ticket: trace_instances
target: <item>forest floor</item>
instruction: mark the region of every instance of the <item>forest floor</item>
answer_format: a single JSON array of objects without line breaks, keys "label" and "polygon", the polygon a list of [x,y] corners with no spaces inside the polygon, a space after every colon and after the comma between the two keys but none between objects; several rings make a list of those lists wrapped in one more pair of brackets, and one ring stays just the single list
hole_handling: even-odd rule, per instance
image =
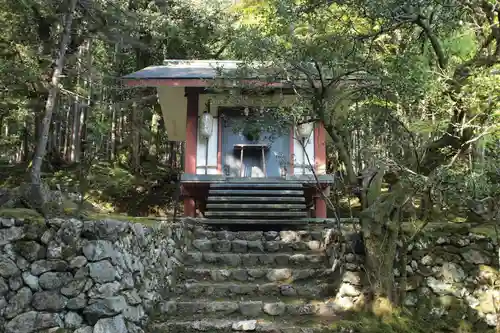
[{"label": "forest floor", "polygon": [[[134,172],[123,166],[106,163],[96,163],[87,171],[82,171],[78,165],[63,166],[49,170],[45,169],[42,174],[42,180],[49,185],[51,189],[72,194],[73,197],[77,197],[84,193],[84,202],[82,206],[85,211],[96,214],[105,214],[112,213],[124,216],[146,217],[150,216],[161,217],[172,216],[174,207],[177,187],[175,182],[178,172],[154,163],[144,163],[139,170]],[[0,165],[0,188],[16,188],[25,182],[29,181],[29,166],[24,164],[17,165]],[[67,201],[64,208],[75,209],[76,204],[73,199]]]}]

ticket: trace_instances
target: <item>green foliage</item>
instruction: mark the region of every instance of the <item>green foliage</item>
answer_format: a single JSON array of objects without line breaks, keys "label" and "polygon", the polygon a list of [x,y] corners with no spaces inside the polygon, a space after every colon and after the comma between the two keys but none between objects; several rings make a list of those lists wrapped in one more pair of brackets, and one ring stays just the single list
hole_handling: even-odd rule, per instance
[{"label": "green foliage", "polygon": [[[130,1],[96,2],[78,1],[71,44],[67,51],[66,64],[61,82],[60,94],[54,114],[50,134],[62,131],[57,135],[68,135],[66,139],[57,139],[59,147],[54,147],[49,159],[75,161],[71,140],[78,123],[75,118],[85,112],[85,128],[80,123],[80,132],[85,135],[90,150],[98,147],[97,158],[110,154],[109,145],[111,128],[119,121],[118,117],[124,117],[123,127],[115,126],[113,131],[119,131],[124,138],[131,138],[130,132],[137,130],[148,143],[154,140],[149,134],[148,119],[154,111],[152,100],[141,101],[141,97],[148,93],[156,94],[150,89],[124,89],[119,77],[149,65],[160,64],[166,58],[218,58],[224,51],[229,37],[232,33],[232,15],[223,11],[226,1],[192,1],[164,0],[151,2],[147,0]],[[61,36],[61,20],[67,11],[68,1],[50,1],[28,0],[18,1],[0,0],[0,26],[5,27],[0,34],[0,158],[11,162],[28,161],[35,146],[53,64]],[[141,110],[143,116],[130,126],[133,110]],[[157,135],[157,145],[166,145],[166,135]],[[126,155],[132,151],[130,142],[122,142]],[[136,99],[139,103],[129,103],[129,99]],[[75,140],[79,142],[80,138],[76,135]]]},{"label": "green foliage", "polygon": [[[472,194],[470,190],[461,190],[473,182],[477,188],[475,196],[486,195],[491,190],[477,190],[498,186],[498,177],[483,177],[486,165],[499,165],[498,154],[485,154],[475,146],[487,139],[498,145],[500,128],[499,115],[500,92],[499,57],[493,50],[500,45],[500,41],[486,22],[490,20],[482,9],[498,10],[477,0],[467,5],[457,1],[445,5],[432,0],[410,3],[403,1],[376,1],[354,0],[340,3],[285,0],[262,1],[244,1],[240,8],[241,19],[240,32],[232,50],[235,56],[247,60],[251,68],[254,60],[267,61],[266,69],[275,68],[275,75],[290,81],[298,101],[288,112],[296,119],[306,115],[322,119],[339,152],[337,156],[344,168],[355,175],[363,168],[375,165],[388,165],[400,178],[409,180],[406,185],[412,187],[415,194],[432,187],[439,193],[443,184],[456,194],[454,199],[458,206]],[[481,163],[477,163],[475,158],[471,150],[479,152]],[[470,178],[467,182],[460,175],[466,175]],[[357,181],[351,176],[350,182]]]}]

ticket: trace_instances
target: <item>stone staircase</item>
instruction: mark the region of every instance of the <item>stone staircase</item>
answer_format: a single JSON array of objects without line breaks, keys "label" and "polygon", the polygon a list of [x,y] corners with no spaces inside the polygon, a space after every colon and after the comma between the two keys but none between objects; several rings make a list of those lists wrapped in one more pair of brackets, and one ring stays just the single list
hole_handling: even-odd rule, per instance
[{"label": "stone staircase", "polygon": [[196,227],[194,231],[194,240],[190,249],[186,254],[184,271],[177,283],[177,289],[170,299],[160,305],[150,332],[162,333],[171,332],[232,332],[245,331],[294,333],[303,332],[333,332],[329,327],[337,318],[338,311],[334,302],[328,301],[334,298],[342,279],[333,273],[325,250],[324,238],[326,230],[310,227],[301,230],[261,231],[237,231],[219,230]]}]

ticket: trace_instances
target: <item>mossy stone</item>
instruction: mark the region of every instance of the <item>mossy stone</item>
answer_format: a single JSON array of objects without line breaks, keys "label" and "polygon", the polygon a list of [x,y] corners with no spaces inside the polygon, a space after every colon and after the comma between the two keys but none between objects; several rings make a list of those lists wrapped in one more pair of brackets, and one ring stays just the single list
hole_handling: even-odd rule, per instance
[{"label": "mossy stone", "polygon": [[33,261],[44,258],[46,254],[46,248],[42,245],[34,241],[19,241],[14,244],[14,249],[24,258],[29,261]]},{"label": "mossy stone", "polygon": [[39,240],[41,237],[48,229],[47,225],[45,224],[45,220],[41,220],[43,221],[33,221],[33,223],[26,223],[24,226],[24,232],[25,234],[24,239],[27,240]]}]

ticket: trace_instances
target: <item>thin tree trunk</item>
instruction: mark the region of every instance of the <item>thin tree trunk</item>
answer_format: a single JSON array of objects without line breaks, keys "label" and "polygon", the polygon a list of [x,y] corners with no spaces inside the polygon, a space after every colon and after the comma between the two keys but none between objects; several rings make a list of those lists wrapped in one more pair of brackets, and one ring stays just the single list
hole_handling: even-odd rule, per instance
[{"label": "thin tree trunk", "polygon": [[2,134],[3,135],[6,137],[8,136],[8,124],[5,124],[5,128],[4,125],[4,117],[0,117],[0,128],[2,128],[3,129]]},{"label": "thin tree trunk", "polygon": [[150,143],[149,152],[150,155],[155,157],[155,160],[158,160],[158,154],[159,150],[158,143],[159,145],[158,136],[158,128],[159,116],[154,108],[152,108],[151,127],[150,132],[151,130],[151,139]]},{"label": "thin tree trunk", "polygon": [[50,127],[51,119],[58,93],[58,87],[65,60],[66,51],[71,39],[71,28],[76,5],[78,0],[70,0],[70,5],[66,17],[62,39],[60,44],[59,53],[54,71],[52,76],[51,83],[45,107],[45,113],[42,124],[42,130],[38,142],[33,160],[31,175],[32,195],[35,205],[38,204],[43,205],[43,197],[41,191],[41,168],[43,163],[43,159],[46,153],[46,149]]},{"label": "thin tree trunk", "polygon": [[23,140],[22,141],[22,158],[21,156],[22,162],[26,162],[28,161],[29,151],[29,143],[28,126],[26,121],[24,121],[24,125],[22,133]]},{"label": "thin tree trunk", "polygon": [[[81,114],[80,127],[80,136],[81,142],[79,151],[82,159],[85,159],[84,152],[87,151],[88,153],[87,147],[83,147],[88,144],[87,139],[87,120],[89,116],[92,99],[92,88],[93,90],[91,70],[90,69],[92,65],[92,54],[91,49],[92,45],[90,39],[86,44],[87,55],[86,62],[86,66],[88,75],[86,79],[87,93],[86,105],[83,109]],[[99,145],[98,150],[102,149]],[[101,140],[100,145],[104,142]]]},{"label": "thin tree trunk", "polygon": [[66,105],[66,113],[64,125],[64,146],[63,155],[65,160],[68,161],[70,160],[71,147],[71,133],[70,126],[72,106],[70,105]]},{"label": "thin tree trunk", "polygon": [[[107,99],[110,103],[111,113],[111,125],[110,142],[109,140],[110,146],[110,152],[109,156],[111,161],[115,161],[116,157],[118,142],[118,137],[117,135],[119,126],[118,122],[120,118],[117,105],[113,103],[118,96],[116,90],[112,90],[111,92],[107,94]],[[118,67],[119,65],[117,59],[117,55],[120,49],[120,43],[115,43],[113,55],[113,64]]]},{"label": "thin tree trunk", "polygon": [[[81,144],[81,131],[83,114],[85,107],[82,111],[82,105],[83,101],[81,101],[79,96],[76,96],[74,103],[75,110],[73,122],[72,137],[72,145],[71,162],[80,162]],[[85,51],[86,45],[82,44],[79,48],[78,52],[77,61],[77,69],[76,86],[79,87],[82,81],[84,81],[82,85],[85,86],[85,81],[81,79],[83,56]]]},{"label": "thin tree trunk", "polygon": [[55,142],[56,150],[59,158],[61,159],[63,157],[62,152],[62,146],[63,142],[62,137],[62,127],[64,114],[63,112],[65,108],[64,101],[64,99],[59,94],[58,101],[58,106],[59,104],[58,110],[59,110],[57,119],[56,123],[54,127],[55,134]]},{"label": "thin tree trunk", "polygon": [[142,120],[142,112],[141,107],[136,104],[138,103],[133,103],[131,114],[132,148],[132,160],[131,162],[133,170],[138,170],[140,165],[140,127],[141,127],[140,123]]},{"label": "thin tree trunk", "polygon": [[111,106],[112,110],[111,125],[111,131],[110,136],[111,134],[110,141],[110,161],[114,161],[116,157],[117,135],[117,114],[116,109],[117,107],[113,105],[114,106]]},{"label": "thin tree trunk", "polygon": [[125,115],[125,110],[122,108],[120,111],[120,118],[118,135],[119,141],[119,145],[120,149],[124,142],[124,135],[126,131],[127,117],[126,113]]}]

